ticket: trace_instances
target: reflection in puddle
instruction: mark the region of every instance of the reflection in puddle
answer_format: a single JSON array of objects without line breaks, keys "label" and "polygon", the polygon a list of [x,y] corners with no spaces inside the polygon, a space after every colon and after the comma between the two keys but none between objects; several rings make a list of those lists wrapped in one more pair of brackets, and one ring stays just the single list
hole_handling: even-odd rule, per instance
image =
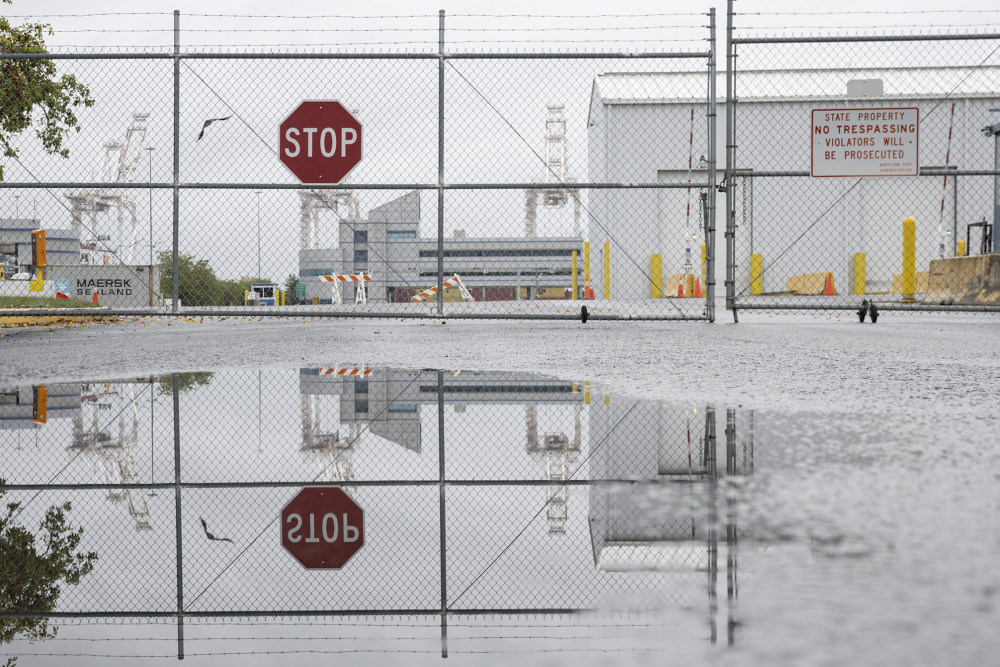
[{"label": "reflection in puddle", "polygon": [[[845,437],[835,449],[801,449],[784,416],[731,408],[635,400],[586,381],[567,381],[520,373],[428,371],[347,366],[327,369],[222,371],[120,381],[17,387],[0,392],[0,436],[8,501],[21,503],[15,522],[35,526],[47,507],[73,501],[69,522],[85,530],[80,548],[100,555],[93,572],[60,591],[53,622],[63,626],[63,643],[32,644],[5,633],[7,655],[86,653],[81,642],[103,636],[109,655],[163,655],[297,652],[296,631],[321,629],[322,643],[307,644],[315,652],[447,653],[580,651],[657,652],[696,656],[715,642],[738,646],[744,639],[738,612],[764,591],[740,591],[762,566],[804,555],[869,559],[878,549],[828,516],[795,515],[793,503],[769,505],[802,471],[820,469],[827,454],[840,466],[853,455]],[[282,547],[280,512],[303,486],[338,485],[364,510],[364,547],[339,570],[307,570]],[[109,616],[150,624],[157,650],[137,653],[132,629],[83,624]],[[7,624],[33,610],[14,607],[2,610]]]}]

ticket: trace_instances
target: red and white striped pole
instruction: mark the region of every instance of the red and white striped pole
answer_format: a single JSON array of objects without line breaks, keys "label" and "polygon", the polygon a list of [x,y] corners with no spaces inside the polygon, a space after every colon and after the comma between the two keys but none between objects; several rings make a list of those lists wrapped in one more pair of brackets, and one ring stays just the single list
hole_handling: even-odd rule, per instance
[{"label": "red and white striped pole", "polygon": [[947,194],[948,175],[947,170],[950,163],[950,150],[952,139],[953,123],[955,107],[955,102],[951,106],[947,144],[945,167],[945,173],[943,179],[943,187],[940,205],[939,216],[939,234],[940,238],[939,247],[939,258],[945,258],[945,239],[947,235],[944,228],[944,211]]}]

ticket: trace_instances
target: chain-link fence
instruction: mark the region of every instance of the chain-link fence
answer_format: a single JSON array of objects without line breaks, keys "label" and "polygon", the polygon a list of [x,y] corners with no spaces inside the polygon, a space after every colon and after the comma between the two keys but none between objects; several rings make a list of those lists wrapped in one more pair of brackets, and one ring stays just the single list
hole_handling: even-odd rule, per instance
[{"label": "chain-link fence", "polygon": [[[536,615],[557,617],[590,611],[650,614],[666,605],[707,609],[714,633],[722,563],[727,562],[730,597],[735,596],[737,541],[750,553],[759,546],[719,487],[728,476],[750,476],[761,461],[754,442],[754,413],[627,399],[596,385],[517,373],[429,371],[341,366],[325,369],[220,371],[131,380],[12,388],[0,393],[0,446],[5,462],[4,502],[15,503],[9,525],[36,526],[48,508],[71,502],[68,522],[83,529],[80,551],[97,553],[96,567],[75,585],[62,585],[50,608],[27,603],[3,609],[1,619],[145,618],[197,622],[246,617],[440,617],[442,634],[450,619]],[[287,508],[304,487],[340,487],[363,512],[363,545],[340,570],[314,569],[285,541]]]},{"label": "chain-link fence", "polygon": [[996,138],[982,128],[995,122],[1000,71],[1000,34],[942,34],[806,37],[760,37],[749,30],[733,36],[733,2],[729,3],[727,106],[730,120],[727,130],[727,299],[733,309],[861,310],[873,303],[876,310],[999,310],[1000,306],[992,233],[997,194]]},{"label": "chain-link fence", "polygon": [[[672,41],[604,51],[456,52],[448,42],[444,15],[411,20],[410,29],[430,33],[419,50],[224,52],[186,47],[187,34],[175,12],[172,50],[132,52],[3,53],[3,61],[22,70],[48,65],[88,86],[95,105],[77,110],[82,131],[66,138],[69,159],[50,156],[28,137],[19,137],[19,156],[8,160],[0,194],[0,246],[5,268],[0,297],[66,297],[113,312],[271,314],[305,311],[317,316],[579,318],[584,305],[592,318],[709,319],[713,318],[715,175],[715,16],[686,15],[700,31],[698,47],[675,52]],[[299,121],[300,104],[312,100],[337,101],[348,116]],[[47,255],[32,250],[35,229],[45,230]],[[327,159],[315,170],[300,163],[315,150]],[[601,34],[601,25],[573,28]]]}]

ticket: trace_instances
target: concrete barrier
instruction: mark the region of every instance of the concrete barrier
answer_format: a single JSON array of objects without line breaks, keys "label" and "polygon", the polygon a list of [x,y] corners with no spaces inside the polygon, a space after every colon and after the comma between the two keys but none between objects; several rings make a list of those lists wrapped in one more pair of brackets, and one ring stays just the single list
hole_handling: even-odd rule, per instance
[{"label": "concrete barrier", "polygon": [[[832,286],[832,273],[828,272],[822,272],[820,273],[812,273],[800,274],[792,276],[787,279],[786,288],[787,292],[800,295],[824,295],[829,281]],[[832,291],[835,293],[835,287]]]},{"label": "concrete barrier", "polygon": [[[927,293],[928,289],[928,285],[929,271],[917,272],[913,273],[914,281],[914,293],[920,294]],[[897,294],[904,294],[904,286],[905,274],[894,274],[892,285],[892,293]]]},{"label": "concrete barrier", "polygon": [[930,264],[927,295],[922,303],[938,305],[1000,305],[1000,254],[979,255],[932,260]]}]

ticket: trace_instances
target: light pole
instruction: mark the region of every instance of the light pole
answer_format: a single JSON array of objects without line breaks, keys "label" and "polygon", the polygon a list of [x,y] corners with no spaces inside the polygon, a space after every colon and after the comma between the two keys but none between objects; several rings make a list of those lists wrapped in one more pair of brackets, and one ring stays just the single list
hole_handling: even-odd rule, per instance
[{"label": "light pole", "polygon": [[149,258],[150,270],[152,273],[153,259],[153,222],[152,201],[151,178],[151,157],[152,151],[156,149],[150,146],[143,150],[147,150],[149,167],[148,183],[149,195]]},{"label": "light pole", "polygon": [[21,196],[21,195],[17,194],[13,195],[13,196],[15,200],[15,217],[14,215],[15,220],[19,218],[19,200]]},{"label": "light pole", "polygon": [[256,197],[256,212],[257,234],[257,279],[260,280],[262,276],[261,267],[261,252],[260,229],[260,200],[261,190],[255,190]]},{"label": "light pole", "polygon": [[[993,221],[991,237],[991,248],[987,250],[994,253],[1000,252],[1000,244],[997,239],[1000,224],[1000,122],[981,129],[986,137],[994,137],[994,202]],[[1000,109],[990,109],[989,112],[1000,112]]]}]

